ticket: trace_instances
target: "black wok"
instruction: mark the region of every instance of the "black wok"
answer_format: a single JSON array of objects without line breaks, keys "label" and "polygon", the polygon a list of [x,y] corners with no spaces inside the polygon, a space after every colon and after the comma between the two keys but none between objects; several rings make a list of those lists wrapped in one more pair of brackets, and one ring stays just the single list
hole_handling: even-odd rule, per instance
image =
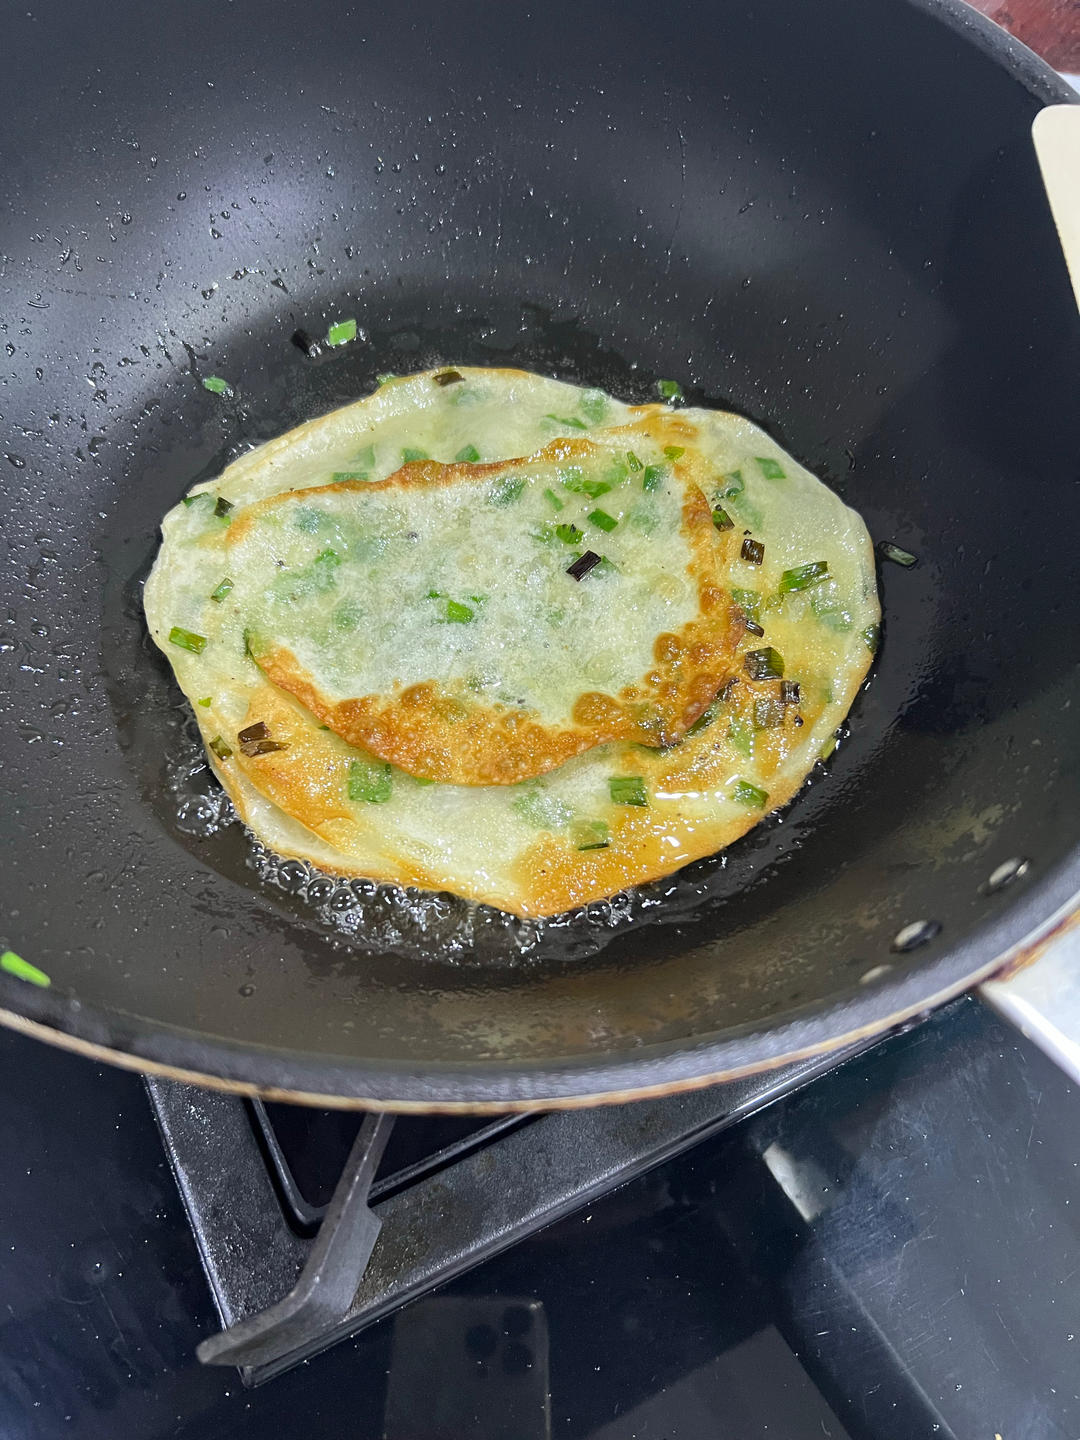
[{"label": "black wok", "polygon": [[[1029,138],[1033,114],[1070,93],[1035,57],[960,4],[886,0],[658,5],[405,3],[390,7],[243,0],[95,7],[50,2],[5,20],[0,399],[3,420],[2,943],[51,976],[50,989],[0,974],[6,1022],[133,1064],[309,1098],[406,1106],[561,1103],[697,1082],[892,1025],[983,977],[1079,890],[1077,487],[1080,428],[1078,323]],[[659,376],[680,379],[693,402],[729,405],[758,420],[865,515],[872,532],[918,554],[914,570],[883,566],[884,647],[835,757],[793,804],[731,849],[633,900],[633,924],[600,905],[522,952],[513,927],[482,911],[456,954],[399,927],[386,896],[304,898],[294,870],[260,875],[238,825],[216,828],[212,785],[193,769],[178,693],[144,633],[138,596],[165,508],[240,448],[365,392],[377,375],[445,361],[522,365],[644,400]],[[319,363],[289,343],[293,331],[355,314],[369,339]],[[209,395],[198,382],[212,372],[233,382],[236,398]],[[1021,858],[1026,872],[988,894],[991,873]]]}]

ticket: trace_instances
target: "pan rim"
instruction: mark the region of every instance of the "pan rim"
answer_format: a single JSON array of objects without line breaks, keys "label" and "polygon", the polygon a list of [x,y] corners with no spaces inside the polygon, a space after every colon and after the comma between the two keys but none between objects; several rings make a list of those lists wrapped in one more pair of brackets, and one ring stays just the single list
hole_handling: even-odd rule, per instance
[{"label": "pan rim", "polygon": [[[851,1045],[920,1017],[1020,959],[1080,905],[1080,848],[1010,901],[1007,914],[992,915],[945,952],[833,1003],[811,1005],[776,1024],[760,1024],[706,1037],[687,1047],[673,1040],[617,1056],[568,1057],[509,1065],[505,1062],[375,1062],[284,1051],[191,1032],[93,1005],[0,974],[0,1024],[92,1058],[202,1086],[321,1107],[460,1112],[531,1110],[621,1102],[720,1083]],[[999,942],[987,958],[984,944],[991,933]]]}]

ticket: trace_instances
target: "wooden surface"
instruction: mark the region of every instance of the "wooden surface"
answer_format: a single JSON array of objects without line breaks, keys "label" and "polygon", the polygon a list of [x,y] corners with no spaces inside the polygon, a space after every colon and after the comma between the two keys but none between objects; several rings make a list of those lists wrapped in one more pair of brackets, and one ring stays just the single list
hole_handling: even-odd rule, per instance
[{"label": "wooden surface", "polygon": [[971,0],[975,7],[991,18],[1041,56],[1058,71],[1074,74],[1080,73],[1080,0]]}]

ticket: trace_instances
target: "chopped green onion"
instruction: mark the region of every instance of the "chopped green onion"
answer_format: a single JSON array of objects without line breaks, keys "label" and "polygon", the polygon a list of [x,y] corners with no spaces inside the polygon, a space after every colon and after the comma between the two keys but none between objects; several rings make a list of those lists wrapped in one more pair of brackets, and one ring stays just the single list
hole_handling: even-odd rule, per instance
[{"label": "chopped green onion", "polygon": [[241,746],[242,753],[249,758],[256,758],[264,755],[281,751],[289,747],[287,742],[282,742],[269,739],[259,741],[249,742]]},{"label": "chopped green onion", "polygon": [[232,391],[227,381],[218,376],[209,376],[202,379],[202,383],[203,387],[212,393],[220,395],[231,395]]},{"label": "chopped green onion", "polygon": [[669,460],[674,461],[680,458],[685,452],[685,447],[670,445],[664,447],[663,453]]},{"label": "chopped green onion", "polygon": [[814,589],[811,595],[811,608],[816,618],[829,629],[843,633],[851,630],[853,622],[850,613],[843,608],[837,597],[835,584],[830,584]]},{"label": "chopped green onion", "polygon": [[602,509],[597,509],[589,513],[588,520],[603,531],[610,532],[614,530],[620,522]]},{"label": "chopped green onion", "polygon": [[768,792],[746,780],[740,778],[735,781],[731,799],[736,803],[751,808],[764,809],[769,797]]},{"label": "chopped green onion", "polygon": [[559,480],[563,487],[574,493],[582,493],[595,500],[612,489],[611,485],[603,481],[585,479],[583,469],[579,466],[568,466],[559,473]]},{"label": "chopped green onion", "polygon": [[605,564],[601,556],[591,550],[587,550],[580,556],[567,568],[566,573],[579,582],[595,567]]},{"label": "chopped green onion", "polygon": [[882,558],[893,562],[909,569],[917,563],[917,556],[888,541],[882,541],[877,546],[878,552]]},{"label": "chopped green onion", "polygon": [[48,988],[51,984],[51,979],[47,974],[11,950],[7,949],[0,953],[0,969],[20,979],[43,988]]},{"label": "chopped green onion", "polygon": [[235,586],[232,578],[224,577],[211,593],[209,598],[213,601],[219,603],[225,599]]},{"label": "chopped green onion", "polygon": [[475,612],[472,607],[463,603],[448,599],[446,613],[446,621],[453,623],[469,623],[475,619]]},{"label": "chopped green onion", "polygon": [[613,803],[638,806],[648,806],[649,800],[644,778],[640,776],[609,776],[609,787],[610,797]]},{"label": "chopped green onion", "polygon": [[880,625],[876,624],[872,624],[864,629],[861,633],[865,643],[872,654],[876,653],[880,643]]},{"label": "chopped green onion", "polygon": [[723,703],[723,699],[719,695],[688,728],[685,736],[689,738],[699,733],[710,725],[716,718]]},{"label": "chopped green onion", "polygon": [[432,599],[441,599],[448,598],[446,592],[430,589],[427,593],[425,598]]},{"label": "chopped green onion", "polygon": [[604,556],[601,556],[596,568],[598,574],[611,574],[618,573],[618,569],[610,559]]},{"label": "chopped green onion", "polygon": [[626,461],[628,466],[631,471],[637,471],[643,468],[643,463],[632,450],[626,453]]},{"label": "chopped green onion", "polygon": [[662,379],[657,382],[657,390],[662,400],[669,404],[683,401],[684,395],[681,387],[676,381]]},{"label": "chopped green onion", "polygon": [[787,705],[792,704],[797,705],[801,703],[801,688],[798,682],[785,679],[781,681],[780,690],[780,700],[782,704]]},{"label": "chopped green onion", "polygon": [[507,506],[519,498],[525,486],[525,477],[518,475],[510,474],[500,478],[489,492],[488,498],[491,503],[497,506]]},{"label": "chopped green onion", "polygon": [[233,507],[232,503],[223,497],[219,496],[216,501],[214,508],[214,515],[218,518],[226,518]]},{"label": "chopped green onion", "polygon": [[608,824],[601,820],[581,821],[574,831],[574,841],[579,852],[605,849],[610,847],[610,832]]},{"label": "chopped green onion", "polygon": [[374,444],[369,444],[357,452],[352,458],[352,463],[364,470],[371,470],[375,465],[375,453]]},{"label": "chopped green onion", "polygon": [[712,512],[712,519],[714,527],[719,531],[726,531],[734,528],[734,522],[722,507],[717,507]]},{"label": "chopped green onion", "polygon": [[770,697],[760,697],[754,701],[753,721],[755,726],[758,730],[777,728],[784,724],[786,716],[785,706],[781,701]]},{"label": "chopped green onion", "polygon": [[552,489],[548,488],[544,490],[544,497],[549,501],[556,512],[561,511],[564,507],[564,503]]},{"label": "chopped green onion", "polygon": [[741,558],[751,564],[761,566],[764,556],[764,543],[745,537],[741,549]]},{"label": "chopped green onion", "polygon": [[728,729],[727,736],[736,750],[748,759],[752,758],[754,745],[754,733],[752,727],[743,717],[737,716],[731,722]]},{"label": "chopped green onion", "polygon": [[449,369],[433,376],[434,383],[441,387],[464,382],[464,377],[457,370]]},{"label": "chopped green onion", "polygon": [[377,383],[380,387],[398,378],[398,375],[394,372],[385,372],[376,376]]},{"label": "chopped green onion", "polygon": [[178,626],[173,626],[169,634],[169,642],[194,654],[201,654],[207,645],[207,637]]},{"label": "chopped green onion", "polygon": [[197,703],[200,707],[209,708],[212,703],[212,697],[198,698]]},{"label": "chopped green onion", "polygon": [[579,403],[580,410],[591,422],[597,423],[602,419],[608,408],[608,397],[601,389],[589,389],[584,392]]},{"label": "chopped green onion", "polygon": [[223,761],[227,760],[232,757],[233,752],[231,748],[221,736],[214,736],[209,743],[209,747],[218,758]]},{"label": "chopped green onion", "polygon": [[824,581],[829,576],[829,566],[827,560],[820,560],[786,570],[781,575],[779,589],[781,594],[805,590]]},{"label": "chopped green onion", "polygon": [[751,678],[757,680],[780,679],[784,673],[784,663],[781,655],[771,646],[762,649],[748,652],[744,655],[744,667]]},{"label": "chopped green onion", "polygon": [[560,417],[551,413],[547,413],[544,418],[545,418],[567,428],[585,431],[588,427],[584,422],[574,417]]},{"label": "chopped green onion", "polygon": [[717,493],[719,499],[731,499],[741,494],[745,488],[745,483],[740,469],[723,477],[723,487]]},{"label": "chopped green onion", "polygon": [[555,534],[557,538],[567,544],[575,545],[579,543],[583,537],[583,531],[571,523],[561,523],[555,527]]},{"label": "chopped green onion", "polygon": [[430,458],[427,452],[422,449],[410,447],[406,447],[401,451],[403,463],[411,463],[426,460]]},{"label": "chopped green onion", "polygon": [[782,479],[786,478],[786,473],[782,467],[776,460],[769,457],[754,457],[765,478],[772,480]]},{"label": "chopped green onion", "polygon": [[480,458],[480,453],[476,447],[471,444],[467,444],[458,451],[454,458],[456,463],[466,463],[471,464],[477,462]]},{"label": "chopped green onion", "polygon": [[833,754],[837,747],[837,739],[834,734],[826,741],[821,750],[818,757],[821,761],[825,761]]},{"label": "chopped green onion", "polygon": [[345,482],[367,482],[370,478],[369,472],[365,471],[338,471],[331,474],[331,482],[335,484]]},{"label": "chopped green onion", "polygon": [[745,632],[760,638],[764,636],[765,632],[763,627],[751,618],[747,617],[745,623]]},{"label": "chopped green onion", "polygon": [[573,810],[557,797],[537,787],[529,786],[513,800],[511,808],[525,822],[537,829],[553,831],[565,828],[572,818]]},{"label": "chopped green onion", "polygon": [[658,465],[648,465],[644,471],[642,485],[644,491],[655,491],[660,489],[665,473],[665,467]]},{"label": "chopped green onion", "polygon": [[327,343],[333,346],[342,345],[355,339],[357,334],[357,322],[355,318],[350,318],[343,321],[336,322],[330,325],[327,334]]},{"label": "chopped green onion", "polygon": [[384,803],[390,800],[392,791],[392,768],[390,763],[364,759],[357,759],[350,762],[348,771],[347,790],[349,800],[371,803]]}]

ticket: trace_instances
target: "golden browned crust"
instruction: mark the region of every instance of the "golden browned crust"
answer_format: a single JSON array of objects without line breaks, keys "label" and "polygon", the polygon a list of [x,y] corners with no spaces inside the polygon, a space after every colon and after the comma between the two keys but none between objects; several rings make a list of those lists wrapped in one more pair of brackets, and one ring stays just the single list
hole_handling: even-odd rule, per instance
[{"label": "golden browned crust", "polygon": [[[481,699],[462,682],[454,685],[428,680],[397,687],[394,692],[333,699],[290,650],[266,638],[252,638],[252,657],[269,680],[295,698],[341,738],[418,777],[444,783],[479,786],[512,784],[547,773],[597,745],[621,739],[656,748],[675,744],[700,717],[730,676],[733,657],[745,630],[745,620],[717,579],[734,556],[735,531],[716,532],[706,496],[676,461],[674,468],[684,486],[681,530],[689,551],[688,569],[697,585],[698,613],[676,631],[655,637],[652,668],[616,694],[588,690],[577,697],[568,723],[544,723],[534,711]],[[527,466],[534,458],[482,465],[411,462],[380,482],[345,481],[305,490],[305,500],[319,494],[438,487]],[[588,440],[558,440],[544,448],[539,458],[561,461],[588,458],[597,448]],[[240,542],[257,518],[290,498],[288,492],[251,506],[234,522],[228,544]],[[693,427],[653,415],[634,428],[661,438],[691,438]]]}]

